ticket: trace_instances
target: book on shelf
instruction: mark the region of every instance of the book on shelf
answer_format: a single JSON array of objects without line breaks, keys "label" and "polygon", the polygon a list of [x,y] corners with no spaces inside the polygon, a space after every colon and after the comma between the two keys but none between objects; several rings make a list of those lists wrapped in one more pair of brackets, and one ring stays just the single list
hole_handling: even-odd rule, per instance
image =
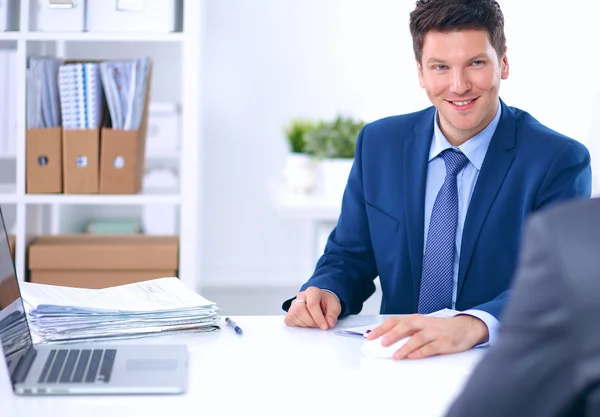
[{"label": "book on shelf", "polygon": [[89,289],[30,283],[26,282],[21,285],[22,297],[26,306],[28,319],[34,343],[41,343],[115,339],[123,339],[194,331],[203,332],[219,330],[219,307],[189,288],[176,277],[168,277],[100,289]]}]

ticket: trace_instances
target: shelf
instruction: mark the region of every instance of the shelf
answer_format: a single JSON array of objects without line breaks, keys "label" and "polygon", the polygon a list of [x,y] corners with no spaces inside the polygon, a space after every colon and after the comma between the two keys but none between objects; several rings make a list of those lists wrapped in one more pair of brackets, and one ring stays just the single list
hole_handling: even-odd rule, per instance
[{"label": "shelf", "polygon": [[18,40],[41,41],[109,41],[160,42],[181,42],[184,38],[184,34],[180,32],[168,33],[107,32],[0,32],[0,40]]},{"label": "shelf", "polygon": [[0,41],[4,41],[6,40],[11,41],[15,41],[23,38],[23,36],[21,32],[13,31],[8,31],[6,32],[0,32]]},{"label": "shelf", "polygon": [[16,195],[16,184],[0,184],[0,204],[14,204],[19,202],[19,196]]},{"label": "shelf", "polygon": [[140,194],[126,195],[96,194],[26,194],[23,198],[24,202],[30,204],[54,204],[77,205],[135,205],[158,204],[179,204],[181,200],[180,195],[172,192],[154,192],[146,191]]},{"label": "shelf", "polygon": [[12,186],[13,191],[5,190],[5,185],[0,185],[0,204],[14,204],[23,202],[27,204],[53,204],[76,205],[136,205],[159,204],[180,204],[181,198],[179,194],[165,190],[165,192],[145,192],[140,194],[126,195],[96,194],[33,194],[17,195],[14,191],[14,186]]}]

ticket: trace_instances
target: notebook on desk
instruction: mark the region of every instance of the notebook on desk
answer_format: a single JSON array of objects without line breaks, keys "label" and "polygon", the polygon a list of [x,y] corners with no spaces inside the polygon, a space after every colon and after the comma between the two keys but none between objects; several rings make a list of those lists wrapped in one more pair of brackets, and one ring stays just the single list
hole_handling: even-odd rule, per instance
[{"label": "notebook on desk", "polygon": [[4,220],[0,208],[0,222],[2,226],[0,233],[0,337],[3,357],[10,377],[14,392],[20,395],[123,394],[175,394],[185,392],[187,387],[187,369],[188,355],[186,345],[132,344],[111,345],[100,343],[71,343],[67,345],[33,345],[31,334],[8,242]]}]

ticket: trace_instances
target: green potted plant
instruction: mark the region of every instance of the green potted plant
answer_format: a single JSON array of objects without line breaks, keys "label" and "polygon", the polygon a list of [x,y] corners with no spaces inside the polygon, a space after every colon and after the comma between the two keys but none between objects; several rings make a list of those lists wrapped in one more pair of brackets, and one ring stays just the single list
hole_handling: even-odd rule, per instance
[{"label": "green potted plant", "polygon": [[354,119],[353,117],[338,115],[333,121],[320,121],[316,127],[305,134],[305,148],[307,153],[319,160],[319,183],[324,193],[335,198],[340,198],[345,188],[354,158],[357,137],[365,124],[362,120]]},{"label": "green potted plant", "polygon": [[305,137],[307,133],[315,129],[316,125],[315,121],[309,119],[299,118],[293,118],[290,122],[284,129],[284,132],[287,138],[291,154],[292,153],[301,154],[305,154],[306,141]]},{"label": "green potted plant", "polygon": [[307,153],[312,155],[319,159],[353,159],[354,155],[357,137],[365,123],[350,117],[338,115],[333,121],[322,121],[316,124],[314,128],[306,132],[305,136],[305,148]]},{"label": "green potted plant", "polygon": [[312,192],[316,184],[316,167],[315,163],[306,150],[306,135],[317,127],[317,122],[309,119],[301,118],[293,118],[284,129],[284,133],[287,139],[289,150],[283,172],[283,176],[287,184],[288,189],[293,193],[308,193]]}]

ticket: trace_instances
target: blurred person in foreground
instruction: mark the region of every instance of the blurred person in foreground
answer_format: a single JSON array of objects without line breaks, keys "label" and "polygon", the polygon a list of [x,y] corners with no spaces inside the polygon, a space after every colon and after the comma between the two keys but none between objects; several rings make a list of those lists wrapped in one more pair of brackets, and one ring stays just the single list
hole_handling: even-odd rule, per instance
[{"label": "blurred person in foreground", "polygon": [[515,279],[514,288],[499,333],[498,341],[478,364],[462,392],[449,411],[448,417],[565,416],[600,416],[600,311],[600,198],[589,201],[565,204],[532,216],[527,224],[522,253]]}]

